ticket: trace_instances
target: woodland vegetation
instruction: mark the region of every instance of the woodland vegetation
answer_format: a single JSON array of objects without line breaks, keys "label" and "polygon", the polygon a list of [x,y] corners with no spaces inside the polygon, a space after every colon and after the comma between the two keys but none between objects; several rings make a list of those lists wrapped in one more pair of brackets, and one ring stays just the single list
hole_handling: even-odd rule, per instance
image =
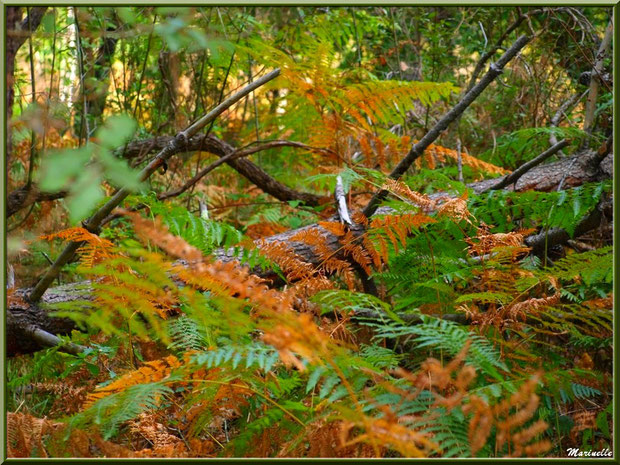
[{"label": "woodland vegetation", "polygon": [[564,457],[570,449],[612,450],[612,223],[613,10],[601,7],[19,7],[6,7],[8,140],[5,160],[7,187],[6,369],[8,456],[15,457]]}]

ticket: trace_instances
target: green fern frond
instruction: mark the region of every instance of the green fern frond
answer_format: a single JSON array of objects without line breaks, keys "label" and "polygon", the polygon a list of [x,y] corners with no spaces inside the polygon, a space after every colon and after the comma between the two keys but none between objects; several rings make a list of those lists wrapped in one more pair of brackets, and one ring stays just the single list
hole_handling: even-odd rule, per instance
[{"label": "green fern frond", "polygon": [[167,385],[173,378],[169,378],[164,381],[130,386],[122,392],[107,396],[94,403],[91,407],[71,418],[67,435],[69,435],[72,428],[84,428],[91,425],[97,425],[106,440],[115,435],[123,423],[135,418],[142,412],[160,408],[162,401],[174,391]]},{"label": "green fern frond", "polygon": [[403,325],[399,323],[376,323],[364,322],[364,324],[374,327],[376,333],[375,338],[396,338],[406,336],[416,336],[413,340],[419,348],[430,346],[445,350],[451,355],[457,355],[467,341],[472,341],[466,357],[467,361],[476,367],[481,369],[485,372],[497,377],[499,374],[496,369],[509,370],[501,359],[499,353],[486,338],[473,334],[465,328],[452,322],[424,315],[420,315],[422,323],[418,325]]}]

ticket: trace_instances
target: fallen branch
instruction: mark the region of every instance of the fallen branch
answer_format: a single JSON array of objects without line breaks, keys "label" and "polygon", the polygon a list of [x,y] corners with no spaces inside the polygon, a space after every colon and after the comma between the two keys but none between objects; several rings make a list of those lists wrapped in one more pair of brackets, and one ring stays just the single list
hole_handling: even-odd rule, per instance
[{"label": "fallen branch", "polygon": [[[183,153],[195,151],[207,151],[222,158],[206,167],[189,181],[181,188],[158,194],[158,198],[165,199],[179,195],[189,188],[211,171],[223,163],[227,163],[242,175],[254,183],[265,192],[280,200],[285,201],[299,200],[309,206],[316,206],[320,204],[322,197],[314,194],[295,191],[274,179],[255,164],[248,160],[236,163],[240,159],[263,150],[280,147],[293,147],[316,151],[321,150],[296,141],[279,140],[267,141],[259,145],[236,149],[212,135],[199,134],[189,139],[186,146],[178,148],[178,153]],[[29,187],[25,186],[12,191],[7,198],[7,218],[34,203],[61,199],[68,195],[68,191],[61,191],[52,193],[42,192],[34,183]],[[129,142],[124,158],[138,160],[155,151],[161,151],[173,142],[174,136],[165,136]],[[106,224],[112,217],[107,217],[101,224]]]},{"label": "fallen branch", "polygon": [[[46,308],[56,303],[88,299],[92,297],[90,283],[84,282],[60,286],[49,289],[44,295],[41,303],[45,305],[23,303],[17,304],[9,302],[7,312],[7,354],[11,356],[17,353],[30,352],[40,349],[40,345],[31,339],[23,332],[23,328],[33,325],[51,334],[69,334],[75,327],[75,322],[66,318],[50,317]],[[267,244],[280,242],[285,243],[303,260],[315,265],[321,261],[314,251],[313,247],[305,243],[294,241],[290,239],[305,229],[324,236],[328,246],[334,250],[340,248],[339,239],[316,223],[299,229],[288,231],[263,239]],[[567,167],[576,158],[570,158],[548,165],[538,166],[524,176],[532,178],[522,185],[523,188],[539,185],[544,190],[552,190],[556,187]],[[549,247],[568,241],[571,237],[566,231],[555,228],[548,231],[535,234],[526,238],[525,244],[533,248],[533,253],[544,253],[545,243]],[[578,224],[574,237],[584,234],[598,226],[604,217],[611,218],[611,201],[607,200],[596,209]],[[595,180],[596,173],[580,168],[590,166],[592,157],[597,154],[585,154],[585,160],[574,163],[575,168],[574,177],[570,181],[571,185]],[[212,255],[214,259],[228,262],[239,259],[232,250],[218,249]],[[489,182],[484,181],[467,185],[476,191],[480,191],[480,187],[488,187]],[[262,277],[269,278],[275,274],[269,270],[252,270]],[[30,293],[30,289],[15,289],[15,296],[24,297]],[[388,207],[380,207],[375,214],[390,214],[394,211]],[[545,168],[551,165],[551,176]],[[498,181],[492,178],[491,186]],[[555,180],[556,185],[549,184]],[[458,320],[461,316],[457,316],[454,321]],[[335,216],[332,221],[339,220]]]},{"label": "fallen branch", "polygon": [[[435,141],[444,130],[484,91],[493,80],[502,73],[505,66],[529,41],[531,37],[525,36],[521,36],[517,40],[500,58],[496,63],[491,64],[488,71],[474,87],[447,113],[429,131],[419,142],[414,145],[407,155],[403,158],[388,176],[393,179],[399,179],[413,163],[417,159],[421,156],[426,148]],[[388,191],[383,189],[374,195],[363,212],[368,218],[373,215],[383,199],[387,196]]]},{"label": "fallen branch", "polygon": [[[527,246],[532,248],[532,253],[541,258],[546,256],[548,250],[557,245],[562,245],[567,243],[571,239],[571,235],[565,230],[561,228],[552,228],[527,237],[524,242]],[[578,237],[598,227],[604,218],[612,218],[613,201],[610,198],[600,202],[590,213],[580,220],[576,227],[572,236]]]},{"label": "fallen branch", "polygon": [[[247,179],[266,193],[279,200],[286,201],[298,200],[309,206],[316,206],[321,203],[322,197],[311,193],[299,192],[292,189],[276,180],[258,166],[243,157],[232,157],[225,162]],[[196,151],[206,151],[223,158],[237,151],[233,146],[212,135],[199,135],[190,139],[183,151],[187,152]],[[153,151],[158,150],[166,146],[173,137],[165,136],[131,142],[127,147],[125,158],[137,158],[142,157]],[[293,141],[279,141],[275,146],[286,146],[297,147],[311,150],[309,146]]]},{"label": "fallen branch", "polygon": [[68,353],[73,355],[77,355],[85,351],[86,347],[72,343],[68,341],[64,341],[58,337],[33,325],[28,325],[23,331],[25,335],[37,343],[42,347],[58,347],[57,351]]},{"label": "fallen branch", "polygon": [[[253,91],[279,75],[281,69],[277,69],[249,84],[242,89],[226,99],[198,121],[179,133],[140,173],[140,180],[144,181],[152,174],[182,147],[186,146],[188,140],[209,123],[234,104]],[[54,264],[45,274],[37,284],[27,299],[31,302],[37,302],[65,265],[84,242],[70,242],[56,260]],[[131,192],[128,188],[121,188],[97,211],[84,223],[85,229],[92,233],[98,233],[101,223]]]},{"label": "fallen branch", "polygon": [[231,162],[264,150],[279,147],[296,147],[308,150],[319,150],[299,142],[282,140],[274,140],[250,147],[236,150],[223,156],[219,159],[211,163],[199,172],[182,186],[178,188],[158,195],[157,199],[162,200],[177,196],[188,190],[197,183],[210,172],[222,164]]},{"label": "fallen branch", "polygon": [[530,161],[523,164],[517,169],[503,178],[493,186],[487,188],[479,193],[483,193],[490,190],[497,190],[502,189],[510,184],[514,184],[526,173],[536,166],[540,164],[569,144],[566,138],[548,149]]},{"label": "fallen branch", "polygon": [[14,190],[8,194],[6,206],[6,217],[9,218],[19,211],[35,203],[46,201],[51,201],[66,197],[69,193],[66,191],[52,192],[41,192],[36,184],[31,183],[30,186],[26,185]]}]

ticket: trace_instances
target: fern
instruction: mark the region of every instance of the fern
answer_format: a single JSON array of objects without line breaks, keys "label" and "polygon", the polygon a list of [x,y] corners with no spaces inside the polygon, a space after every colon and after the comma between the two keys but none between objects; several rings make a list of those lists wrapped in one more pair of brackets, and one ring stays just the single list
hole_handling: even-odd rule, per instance
[{"label": "fern", "polygon": [[499,353],[485,338],[471,333],[466,329],[452,322],[436,318],[420,315],[423,324],[408,326],[397,323],[380,323],[364,322],[364,324],[373,327],[376,332],[375,338],[397,338],[407,336],[416,336],[413,340],[418,348],[433,346],[446,351],[452,355],[458,354],[468,341],[472,341],[466,359],[474,366],[495,377],[501,378],[496,369],[509,370],[501,360]]},{"label": "fern", "polygon": [[346,315],[361,310],[371,310],[381,312],[390,312],[390,306],[378,298],[369,294],[337,289],[335,290],[325,290],[316,294],[311,300],[320,305],[322,309],[322,313],[332,312],[335,307]]},{"label": "fern", "polygon": [[572,254],[556,261],[554,265],[548,272],[560,279],[574,279],[578,276],[581,277],[586,285],[591,286],[596,283],[612,284],[613,280],[613,263],[612,256],[614,247],[608,246],[594,250],[578,254]]},{"label": "fern", "polygon": [[511,169],[515,169],[522,164],[548,148],[549,135],[555,135],[559,140],[563,138],[570,140],[573,147],[578,147],[584,139],[591,136],[576,128],[570,127],[538,127],[518,130],[511,133],[500,136],[497,140],[497,145],[492,149],[480,155],[491,162]]},{"label": "fern", "polygon": [[465,416],[460,409],[454,409],[449,412],[444,408],[437,408],[436,415],[430,420],[426,422],[421,422],[422,431],[431,435],[433,439],[438,445],[441,451],[441,456],[447,458],[451,457],[466,458],[470,457],[469,436],[469,425]]},{"label": "fern", "polygon": [[473,197],[470,203],[470,208],[474,216],[485,223],[494,225],[496,232],[507,232],[513,230],[515,221],[520,221],[523,227],[535,227],[539,225],[545,228],[557,227],[562,228],[572,234],[579,220],[587,214],[599,201],[603,193],[611,189],[611,185],[608,181],[601,183],[588,183],[573,189],[564,190],[559,192],[540,192],[536,191],[516,192],[501,190],[491,191],[480,196]]},{"label": "fern", "polygon": [[97,425],[105,439],[109,439],[117,433],[120,426],[127,421],[137,417],[142,412],[160,408],[162,401],[173,392],[167,384],[170,380],[151,383],[134,385],[121,392],[102,398],[86,410],[71,418],[67,436],[72,428],[82,428],[93,424]]},{"label": "fern", "polygon": [[159,201],[151,197],[142,198],[143,203],[146,203],[149,207],[153,216],[160,216],[171,233],[182,238],[192,245],[200,250],[203,254],[208,255],[217,247],[222,247],[227,248],[235,245],[239,243],[244,235],[230,225],[212,220],[207,220],[192,214],[183,207]]},{"label": "fern", "polygon": [[181,352],[192,351],[197,351],[203,349],[208,345],[207,338],[200,327],[197,322],[185,315],[182,315],[175,319],[169,326],[170,337],[172,341],[168,348],[181,351]]},{"label": "fern", "polygon": [[234,370],[238,368],[250,369],[254,368],[258,368],[266,372],[270,372],[279,360],[278,354],[277,350],[263,344],[255,343],[242,346],[228,345],[221,348],[213,350],[201,352],[192,357],[193,362],[196,366],[210,368],[220,367],[227,364]]}]

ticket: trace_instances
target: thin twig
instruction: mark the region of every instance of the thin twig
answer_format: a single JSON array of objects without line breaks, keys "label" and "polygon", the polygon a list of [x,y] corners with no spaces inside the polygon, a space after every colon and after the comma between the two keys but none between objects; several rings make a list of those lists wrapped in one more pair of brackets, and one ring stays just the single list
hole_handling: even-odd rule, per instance
[{"label": "thin twig", "polygon": [[[31,81],[32,97],[32,104],[36,104],[36,97],[35,93],[36,91],[34,67],[34,57],[32,41],[32,25],[30,21],[28,22],[29,30],[29,35],[28,39],[29,47],[29,57]],[[29,162],[27,182],[27,187],[30,187],[32,183],[32,178],[36,154],[36,134],[33,128],[31,131],[30,158]],[[30,16],[30,8],[27,6],[27,12],[29,18]]]},{"label": "thin twig", "polygon": [[[557,127],[563,118],[566,117],[566,111],[577,103],[585,97],[589,91],[589,89],[580,94],[575,94],[561,105],[552,118],[551,118],[549,126],[553,128],[553,127]],[[558,141],[555,132],[551,132],[549,139],[550,144],[554,145],[558,143]],[[563,156],[564,155],[560,150],[560,154]]]}]

